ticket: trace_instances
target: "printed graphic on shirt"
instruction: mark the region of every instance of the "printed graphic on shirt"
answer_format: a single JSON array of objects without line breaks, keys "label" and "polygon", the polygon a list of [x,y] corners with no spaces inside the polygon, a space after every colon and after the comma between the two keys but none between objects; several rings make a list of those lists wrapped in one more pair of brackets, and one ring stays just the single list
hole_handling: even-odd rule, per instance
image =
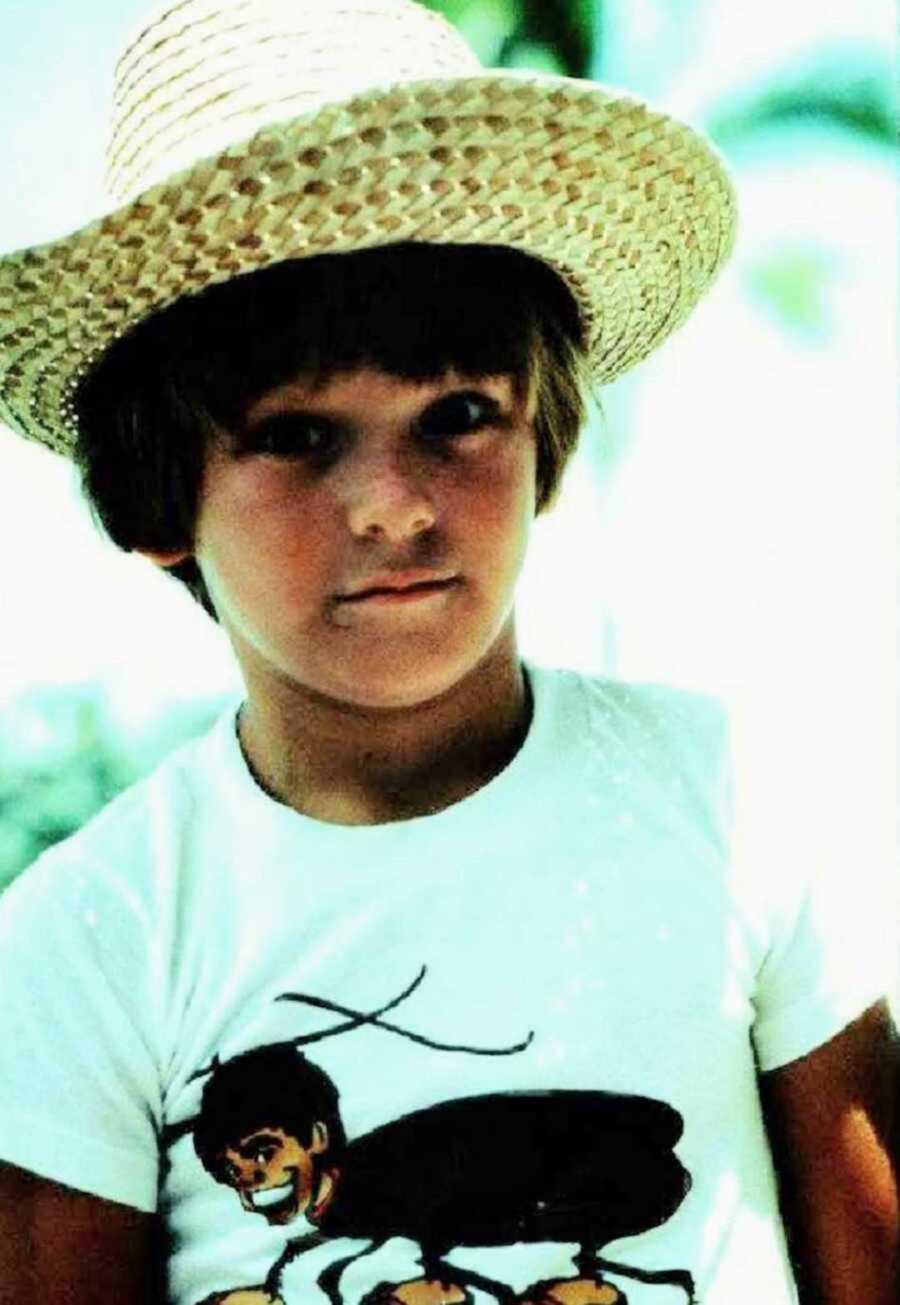
[{"label": "printed graphic on shirt", "polygon": [[[605,1259],[600,1253],[609,1242],[656,1228],[675,1214],[690,1186],[690,1177],[673,1151],[684,1127],[680,1114],[667,1103],[647,1097],[581,1090],[508,1091],[446,1101],[406,1114],[356,1138],[348,1139],[341,1119],[338,1087],[298,1046],[372,1023],[436,1049],[479,1055],[514,1055],[526,1049],[533,1037],[507,1048],[450,1047],[383,1020],[387,1010],[399,1004],[423,981],[424,970],[404,993],[378,1012],[357,1012],[319,998],[290,993],[282,997],[342,1014],[346,1021],[313,1035],[256,1048],[198,1072],[206,1078],[199,1116],[172,1130],[168,1141],[191,1130],[198,1157],[213,1180],[231,1189],[247,1216],[262,1218],[271,1226],[303,1228],[290,1238],[263,1283],[215,1293],[197,1305],[295,1305],[284,1293],[284,1270],[301,1256],[335,1238],[364,1239],[364,1249],[329,1263],[316,1280],[330,1305],[351,1305],[341,1293],[344,1270],[394,1238],[406,1238],[418,1248],[422,1275],[408,1281],[379,1283],[357,1305],[471,1305],[476,1288],[502,1305],[627,1305],[627,1297],[604,1274],[679,1288],[694,1302],[693,1276],[685,1269],[649,1271]],[[532,1243],[576,1243],[572,1276],[537,1282],[518,1294],[501,1281],[447,1260],[455,1249],[511,1246]]]}]

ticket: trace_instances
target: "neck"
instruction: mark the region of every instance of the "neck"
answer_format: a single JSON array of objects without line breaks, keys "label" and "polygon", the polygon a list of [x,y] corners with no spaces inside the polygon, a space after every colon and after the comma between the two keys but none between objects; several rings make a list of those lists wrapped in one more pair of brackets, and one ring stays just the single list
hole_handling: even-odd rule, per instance
[{"label": "neck", "polygon": [[337,824],[378,824],[434,813],[475,792],[508,765],[523,743],[531,717],[530,696],[518,656],[492,656],[440,696],[409,708],[384,710],[370,709],[322,698],[299,686],[277,699],[249,696],[240,716],[239,736],[247,763],[260,786],[277,800],[315,818]]}]

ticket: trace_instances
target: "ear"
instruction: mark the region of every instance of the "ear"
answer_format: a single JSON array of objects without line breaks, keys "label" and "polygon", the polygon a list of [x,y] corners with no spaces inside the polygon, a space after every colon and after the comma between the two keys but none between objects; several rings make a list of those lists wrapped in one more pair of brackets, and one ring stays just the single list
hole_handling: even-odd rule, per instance
[{"label": "ear", "polygon": [[312,1141],[309,1149],[311,1154],[322,1154],[328,1150],[329,1142],[329,1137],[327,1125],[321,1121],[317,1121],[313,1124],[312,1133]]},{"label": "ear", "polygon": [[168,551],[159,551],[141,548],[133,550],[156,565],[164,569],[173,567],[190,558],[192,554],[189,549]]}]

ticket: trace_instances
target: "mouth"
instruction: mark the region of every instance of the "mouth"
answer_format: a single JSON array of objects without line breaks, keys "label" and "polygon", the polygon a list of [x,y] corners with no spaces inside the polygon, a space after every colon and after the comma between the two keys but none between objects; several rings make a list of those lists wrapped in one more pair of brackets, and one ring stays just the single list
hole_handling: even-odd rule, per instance
[{"label": "mouth", "polygon": [[351,594],[338,596],[338,601],[343,604],[356,605],[372,605],[414,603],[439,595],[456,586],[459,582],[459,578],[454,576],[447,579],[423,581],[402,585],[386,585],[376,586]]},{"label": "mouth", "polygon": [[247,1192],[246,1196],[248,1205],[256,1212],[262,1214],[270,1221],[279,1219],[295,1212],[296,1200],[294,1184],[291,1180],[282,1185],[272,1188]]}]

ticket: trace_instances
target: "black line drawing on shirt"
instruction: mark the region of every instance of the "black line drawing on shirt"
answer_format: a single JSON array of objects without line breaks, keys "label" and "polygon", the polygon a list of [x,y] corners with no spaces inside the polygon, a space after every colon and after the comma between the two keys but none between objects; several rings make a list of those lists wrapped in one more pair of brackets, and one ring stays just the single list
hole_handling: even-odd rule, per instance
[{"label": "black line drawing on shirt", "polygon": [[[269,1046],[290,1046],[296,1048],[346,1033],[367,1025],[378,1027],[424,1046],[435,1050],[483,1056],[508,1056],[525,1050],[533,1041],[534,1033],[530,1031],[524,1040],[508,1047],[496,1048],[475,1047],[467,1044],[448,1044],[438,1042],[386,1021],[382,1017],[408,999],[419,988],[427,973],[427,966],[423,965],[413,981],[400,993],[383,1006],[373,1011],[361,1012],[320,997],[292,992],[280,994],[275,1000],[301,1003],[310,1007],[348,1016],[345,1022]],[[210,1064],[196,1071],[189,1077],[188,1082],[213,1074],[223,1064],[218,1056],[214,1056]],[[176,1126],[190,1132],[189,1127]],[[194,1121],[185,1121],[189,1126]]]},{"label": "black line drawing on shirt", "polygon": [[[318,998],[286,993],[284,997],[347,1016],[346,1023],[307,1038],[259,1047],[207,1067],[200,1114],[169,1133],[193,1131],[195,1151],[211,1177],[235,1192],[244,1211],[284,1227],[303,1216],[308,1230],[290,1238],[262,1285],[213,1294],[201,1305],[230,1305],[230,1301],[280,1303],[284,1270],[307,1251],[338,1237],[364,1239],[369,1246],[330,1264],[316,1279],[331,1305],[346,1305],[339,1286],[345,1269],[397,1236],[417,1245],[423,1276],[401,1284],[381,1283],[362,1305],[465,1305],[476,1288],[506,1305],[627,1305],[627,1298],[604,1274],[679,1288],[695,1303],[693,1276],[685,1269],[644,1270],[602,1257],[606,1244],[662,1225],[678,1210],[692,1182],[673,1150],[683,1131],[683,1118],[670,1104],[651,1098],[588,1090],[511,1091],[445,1101],[404,1115],[348,1142],[341,1119],[338,1089],[326,1073],[298,1050],[299,1044],[374,1024],[439,1050],[451,1049],[381,1019],[420,984],[424,969],[409,989],[377,1012],[361,1013]],[[454,1249],[537,1242],[575,1243],[574,1276],[535,1283],[518,1297],[506,1284],[449,1261]],[[453,1047],[474,1054],[515,1054],[531,1042],[502,1050]]]}]

